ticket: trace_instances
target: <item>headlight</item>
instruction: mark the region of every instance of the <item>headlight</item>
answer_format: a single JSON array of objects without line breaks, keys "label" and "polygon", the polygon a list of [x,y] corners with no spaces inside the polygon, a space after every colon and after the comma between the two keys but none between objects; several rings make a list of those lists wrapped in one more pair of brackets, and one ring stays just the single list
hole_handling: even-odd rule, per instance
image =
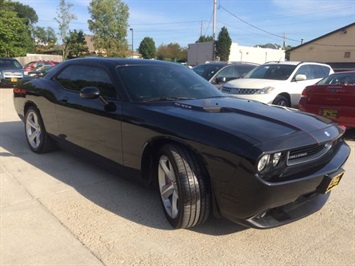
[{"label": "headlight", "polygon": [[265,154],[267,155],[262,156],[258,163],[257,167],[259,172],[263,171],[266,167],[268,164],[270,159],[270,155],[269,154]]},{"label": "headlight", "polygon": [[257,168],[258,172],[263,172],[273,169],[271,168],[276,168],[280,163],[282,160],[282,152],[275,152],[277,153],[269,154],[264,154],[259,160],[257,164]]},{"label": "headlight", "polygon": [[274,168],[276,166],[277,166],[280,160],[281,156],[281,152],[277,152],[279,153],[275,153],[273,156],[273,160],[272,160]]},{"label": "headlight", "polygon": [[276,88],[272,87],[266,87],[264,88],[263,88],[257,91],[255,94],[267,94],[272,93],[270,92]]}]

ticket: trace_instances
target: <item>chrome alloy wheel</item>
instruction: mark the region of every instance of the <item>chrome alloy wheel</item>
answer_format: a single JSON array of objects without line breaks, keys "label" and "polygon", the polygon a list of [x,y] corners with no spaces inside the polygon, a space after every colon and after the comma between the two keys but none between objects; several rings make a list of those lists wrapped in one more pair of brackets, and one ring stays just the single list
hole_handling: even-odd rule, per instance
[{"label": "chrome alloy wheel", "polygon": [[178,215],[178,207],[179,195],[178,186],[175,175],[173,166],[166,155],[162,155],[159,161],[158,176],[159,188],[163,204],[166,211],[169,216],[174,220]]},{"label": "chrome alloy wheel", "polygon": [[28,140],[29,143],[33,149],[36,149],[40,146],[41,142],[41,127],[39,123],[39,119],[37,115],[34,111],[29,111],[31,112],[27,115],[26,124],[26,136]]}]

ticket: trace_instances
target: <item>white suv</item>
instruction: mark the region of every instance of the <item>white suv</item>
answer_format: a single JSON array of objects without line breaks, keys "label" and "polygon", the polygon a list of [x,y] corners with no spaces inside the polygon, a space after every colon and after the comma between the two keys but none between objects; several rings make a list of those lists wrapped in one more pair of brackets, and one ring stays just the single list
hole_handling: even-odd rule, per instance
[{"label": "white suv", "polygon": [[324,77],[334,72],[332,68],[326,64],[311,62],[304,62],[286,61],[284,62],[269,62],[255,68],[245,75],[244,78],[230,81],[224,84],[221,91],[227,95],[234,96],[240,98],[249,99],[271,104],[286,106],[298,107],[298,103],[303,90],[306,86],[314,84]]}]

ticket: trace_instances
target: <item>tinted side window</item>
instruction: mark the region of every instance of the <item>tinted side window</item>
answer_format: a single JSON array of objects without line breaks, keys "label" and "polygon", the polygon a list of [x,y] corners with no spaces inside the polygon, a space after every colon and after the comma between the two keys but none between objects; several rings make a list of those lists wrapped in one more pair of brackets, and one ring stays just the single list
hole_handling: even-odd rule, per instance
[{"label": "tinted side window", "polygon": [[297,71],[295,75],[296,76],[300,74],[301,74],[305,75],[307,80],[309,79],[313,79],[314,78],[311,70],[309,65],[304,65],[300,67]]},{"label": "tinted side window", "polygon": [[331,70],[330,67],[325,66],[321,66],[327,77],[329,75]]},{"label": "tinted side window", "polygon": [[317,65],[311,65],[312,73],[313,71],[313,76],[316,80],[318,78],[322,78],[326,76],[328,75],[324,72],[324,71],[322,67],[323,66]]},{"label": "tinted side window", "polygon": [[96,87],[100,90],[102,97],[116,97],[116,91],[108,74],[105,70],[99,67],[92,66],[76,65],[71,65],[66,68],[56,77],[56,81],[60,83],[64,87],[69,90],[71,90],[79,92],[82,88],[92,86]]},{"label": "tinted side window", "polygon": [[248,72],[254,68],[254,66],[235,66],[235,69],[238,77],[242,77],[246,75]]},{"label": "tinted side window", "polygon": [[228,66],[224,68],[217,76],[218,77],[226,77],[227,80],[235,79],[237,76],[235,70],[233,66]]}]

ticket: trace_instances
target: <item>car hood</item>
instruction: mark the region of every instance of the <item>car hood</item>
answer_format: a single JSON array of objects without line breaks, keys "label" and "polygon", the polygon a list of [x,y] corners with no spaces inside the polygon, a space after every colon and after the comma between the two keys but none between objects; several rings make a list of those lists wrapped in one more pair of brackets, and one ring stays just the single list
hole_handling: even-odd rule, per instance
[{"label": "car hood", "polygon": [[[232,98],[234,97],[221,97],[208,99],[171,102],[163,104],[155,105],[154,109],[163,115],[158,117],[166,116],[167,122],[176,124],[174,131],[179,131],[181,136],[188,133],[190,135],[199,135],[212,136],[214,139],[225,138],[220,141],[227,141],[227,139],[232,142],[237,138],[244,140],[253,145],[270,145],[269,149],[277,149],[297,147],[301,145],[309,145],[330,140],[338,137],[340,128],[334,126],[331,120],[321,117],[301,112],[297,110],[274,105],[269,105],[254,101]],[[161,119],[157,124],[161,124]]]},{"label": "car hood", "polygon": [[275,80],[265,79],[261,79],[241,78],[243,79],[238,79],[227,82],[224,86],[226,87],[239,88],[258,89],[264,88],[270,86],[276,86],[279,84],[283,84],[287,81],[285,80]]}]

